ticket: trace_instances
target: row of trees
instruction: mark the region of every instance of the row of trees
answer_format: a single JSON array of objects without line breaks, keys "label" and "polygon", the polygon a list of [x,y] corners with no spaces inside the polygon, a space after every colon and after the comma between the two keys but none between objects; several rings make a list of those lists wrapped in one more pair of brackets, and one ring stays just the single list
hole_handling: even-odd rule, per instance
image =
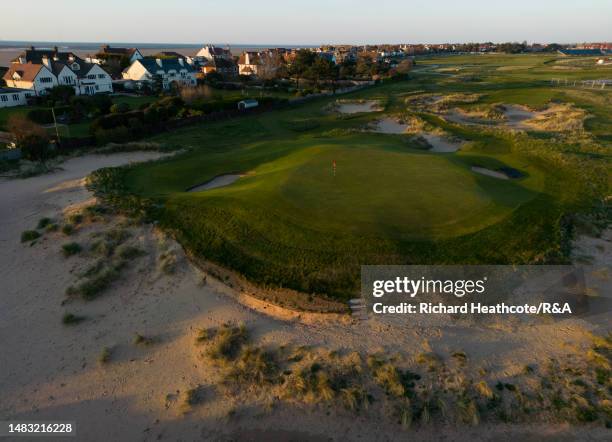
[{"label": "row of trees", "polygon": [[338,64],[327,58],[306,49],[298,50],[292,62],[288,65],[280,54],[262,56],[261,63],[257,74],[259,78],[265,81],[292,77],[296,82],[296,86],[299,90],[301,80],[307,80],[313,82],[316,89],[321,82],[331,82],[333,87],[336,80],[354,78],[376,78],[376,76],[393,75],[397,73],[403,74],[408,72],[413,64],[410,60],[404,60],[393,70],[388,63],[384,63],[367,56],[361,56],[354,60],[348,59]]}]

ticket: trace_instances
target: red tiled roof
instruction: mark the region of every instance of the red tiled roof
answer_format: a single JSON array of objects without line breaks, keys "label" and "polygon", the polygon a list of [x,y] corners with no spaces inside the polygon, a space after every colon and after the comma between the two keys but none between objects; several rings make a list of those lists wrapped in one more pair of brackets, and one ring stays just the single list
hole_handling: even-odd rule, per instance
[{"label": "red tiled roof", "polygon": [[12,80],[15,73],[18,73],[21,81],[33,81],[44,66],[41,64],[31,64],[33,63],[19,64],[15,63],[10,66],[8,70],[3,77],[6,80]]}]

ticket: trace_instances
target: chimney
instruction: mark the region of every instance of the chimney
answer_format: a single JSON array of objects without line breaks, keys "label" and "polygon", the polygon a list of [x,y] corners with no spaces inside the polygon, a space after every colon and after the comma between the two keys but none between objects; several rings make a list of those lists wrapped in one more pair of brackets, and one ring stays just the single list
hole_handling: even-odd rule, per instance
[{"label": "chimney", "polygon": [[51,69],[51,64],[49,59],[45,54],[42,58],[42,64],[49,69]]},{"label": "chimney", "polygon": [[30,46],[29,49],[29,50],[34,51],[35,49],[35,47],[34,46]]},{"label": "chimney", "polygon": [[182,58],[178,58],[178,63],[182,66],[184,66],[184,59]]},{"label": "chimney", "polygon": [[162,60],[159,58],[157,58],[156,61],[157,64],[161,69],[162,65]]}]

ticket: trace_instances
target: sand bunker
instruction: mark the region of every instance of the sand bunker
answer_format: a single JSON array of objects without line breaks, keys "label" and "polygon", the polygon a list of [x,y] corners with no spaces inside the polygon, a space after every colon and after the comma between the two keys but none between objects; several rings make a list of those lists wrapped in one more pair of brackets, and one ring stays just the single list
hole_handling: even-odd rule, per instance
[{"label": "sand bunker", "polygon": [[501,179],[507,180],[511,178],[505,173],[501,171],[494,170],[485,168],[483,167],[474,166],[470,169],[474,172],[484,175],[500,179]]},{"label": "sand bunker", "polygon": [[374,112],[382,110],[380,106],[378,101],[372,100],[367,101],[341,102],[336,102],[335,110],[340,113],[347,114],[351,114],[367,112]]},{"label": "sand bunker", "polygon": [[463,143],[461,142],[453,141],[443,136],[438,135],[431,133],[424,133],[421,135],[431,147],[430,152],[446,153],[450,153],[455,152],[460,149]]},{"label": "sand bunker", "polygon": [[220,175],[205,183],[191,187],[192,188],[187,189],[188,192],[197,192],[227,186],[237,181],[241,177],[245,175],[241,174],[223,174],[225,175]]},{"label": "sand bunker", "polygon": [[390,134],[404,134],[410,127],[410,125],[403,122],[403,121],[390,118],[385,118],[377,121],[374,127],[374,131],[379,133]]},{"label": "sand bunker", "polygon": [[502,108],[503,113],[506,118],[505,124],[510,127],[517,128],[524,128],[528,127],[523,123],[535,117],[536,113],[529,110],[524,107],[517,105],[503,105]]},{"label": "sand bunker", "polygon": [[470,169],[474,172],[496,178],[506,180],[511,179],[515,179],[523,177],[524,175],[521,171],[507,166],[498,168],[494,170],[479,166],[474,166]]}]

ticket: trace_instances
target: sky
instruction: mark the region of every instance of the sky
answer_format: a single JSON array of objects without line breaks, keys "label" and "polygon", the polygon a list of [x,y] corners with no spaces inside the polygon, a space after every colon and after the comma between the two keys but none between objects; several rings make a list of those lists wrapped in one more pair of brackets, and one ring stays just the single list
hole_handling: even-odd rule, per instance
[{"label": "sky", "polygon": [[25,3],[3,1],[1,7],[0,40],[84,42],[199,43],[314,45],[326,43],[346,44],[383,43],[426,43],[494,41],[560,42],[612,41],[612,0],[500,0],[312,0],[300,1],[284,0],[106,0],[99,2],[76,0],[30,0]]}]

